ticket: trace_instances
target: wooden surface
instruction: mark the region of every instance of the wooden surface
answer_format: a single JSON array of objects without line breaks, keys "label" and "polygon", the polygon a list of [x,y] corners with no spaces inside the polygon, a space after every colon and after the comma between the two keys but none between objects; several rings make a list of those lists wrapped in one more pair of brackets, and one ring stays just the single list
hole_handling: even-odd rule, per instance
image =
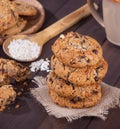
[{"label": "wooden surface", "polygon": [[[68,123],[66,119],[58,119],[52,116],[49,116],[46,112],[43,106],[35,101],[29,94],[25,94],[24,96],[17,100],[20,105],[20,109],[14,109],[10,111],[6,111],[2,113],[0,113],[0,129],[120,129],[120,109],[111,109],[109,113],[108,117],[106,121],[93,117],[89,117],[89,118],[86,117],[81,119],[75,120],[71,123]],[[94,20],[92,16],[89,16],[89,17],[81,21],[66,31],[65,33],[69,31],[75,31],[83,34],[92,36],[93,37],[99,41],[103,48],[104,54],[105,59],[108,61],[109,67],[108,73],[104,79],[105,82],[120,88],[120,58],[119,60],[120,54],[120,47],[115,46],[110,43],[106,38],[105,32],[103,28]],[[54,22],[60,19],[64,16],[75,10],[84,4],[85,4],[86,0],[39,0],[43,5],[45,9],[46,13],[46,17],[45,22],[41,30],[50,25]],[[49,58],[49,60],[52,54],[51,47],[51,46],[57,37],[55,37],[44,45],[43,51],[41,57],[39,58]],[[3,57],[8,58],[3,52],[1,47],[0,49],[0,57]],[[44,72],[39,72],[36,74],[45,76],[48,74]],[[101,1],[97,0],[97,4],[98,3],[100,8],[99,11],[101,14]],[[30,82],[30,87],[34,84]]]}]

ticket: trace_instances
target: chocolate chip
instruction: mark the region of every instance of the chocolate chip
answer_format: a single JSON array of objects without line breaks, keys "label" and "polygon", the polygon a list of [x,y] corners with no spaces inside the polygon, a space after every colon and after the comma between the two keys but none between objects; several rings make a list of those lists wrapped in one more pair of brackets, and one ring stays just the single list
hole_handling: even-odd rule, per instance
[{"label": "chocolate chip", "polygon": [[81,60],[86,58],[86,56],[84,54],[83,56],[78,56],[77,58],[79,63],[80,61],[81,63]]},{"label": "chocolate chip", "polygon": [[80,37],[76,34],[74,34],[74,38],[78,38]]},{"label": "chocolate chip", "polygon": [[90,80],[88,79],[90,78],[86,78],[86,81]]},{"label": "chocolate chip", "polygon": [[72,89],[75,90],[75,86],[72,85]]},{"label": "chocolate chip", "polygon": [[61,78],[57,76],[58,81],[59,80],[63,80]]},{"label": "chocolate chip", "polygon": [[84,36],[84,38],[88,40],[87,36]]},{"label": "chocolate chip", "polygon": [[70,100],[72,103],[76,103],[83,100],[82,99],[82,98],[78,96],[79,97],[76,97]]},{"label": "chocolate chip", "polygon": [[62,62],[62,65],[65,71],[65,66]]},{"label": "chocolate chip", "polygon": [[82,101],[82,98],[81,97],[77,97],[77,101]]},{"label": "chocolate chip", "polygon": [[82,43],[85,43],[85,40],[83,38]]},{"label": "chocolate chip", "polygon": [[65,81],[66,84],[69,85],[70,85],[70,82],[69,81]]},{"label": "chocolate chip", "polygon": [[98,54],[98,50],[94,49],[93,48],[92,52],[97,55]]},{"label": "chocolate chip", "polygon": [[94,79],[96,82],[99,80],[97,76],[95,76]]},{"label": "chocolate chip", "polygon": [[52,84],[53,83],[53,79],[51,78],[49,78],[49,80]]},{"label": "chocolate chip", "polygon": [[83,59],[87,57],[84,55],[80,57]]},{"label": "chocolate chip", "polygon": [[97,72],[99,69],[103,69],[103,65],[100,66],[96,68]]},{"label": "chocolate chip", "polygon": [[72,65],[77,64],[73,61],[74,60],[70,61],[70,65]]},{"label": "chocolate chip", "polygon": [[60,85],[61,89],[63,86],[64,85]]},{"label": "chocolate chip", "polygon": [[87,59],[87,63],[90,63],[90,59]]},{"label": "chocolate chip", "polygon": [[93,89],[93,94],[98,94],[98,91],[94,90]]},{"label": "chocolate chip", "polygon": [[55,56],[51,57],[54,59],[55,59]]}]

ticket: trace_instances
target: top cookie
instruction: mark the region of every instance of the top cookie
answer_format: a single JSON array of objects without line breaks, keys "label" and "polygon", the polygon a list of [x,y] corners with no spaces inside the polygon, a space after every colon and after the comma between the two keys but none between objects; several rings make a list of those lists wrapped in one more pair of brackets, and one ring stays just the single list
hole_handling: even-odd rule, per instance
[{"label": "top cookie", "polygon": [[94,39],[91,37],[82,35],[75,32],[70,32],[66,35],[61,35],[55,42],[52,46],[52,50],[55,55],[58,59],[59,61],[71,67],[79,67],[92,66],[98,63],[98,62],[102,57],[102,49],[98,42]]}]

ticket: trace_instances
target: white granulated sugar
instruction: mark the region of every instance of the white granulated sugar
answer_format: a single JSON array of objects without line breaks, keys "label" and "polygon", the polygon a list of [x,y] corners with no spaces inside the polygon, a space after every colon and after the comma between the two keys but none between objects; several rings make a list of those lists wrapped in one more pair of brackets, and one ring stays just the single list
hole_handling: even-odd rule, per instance
[{"label": "white granulated sugar", "polygon": [[49,72],[51,70],[49,69],[50,59],[49,61],[46,57],[46,59],[41,59],[35,62],[32,62],[30,66],[29,66],[31,71],[34,72],[38,71],[39,70]]},{"label": "white granulated sugar", "polygon": [[39,56],[41,49],[39,45],[38,47],[38,44],[34,42],[32,42],[28,40],[24,39],[25,40],[21,39],[16,39],[18,40],[12,40],[9,45],[8,47],[10,55],[14,58],[16,59],[23,60],[30,60],[34,58],[37,58]]}]

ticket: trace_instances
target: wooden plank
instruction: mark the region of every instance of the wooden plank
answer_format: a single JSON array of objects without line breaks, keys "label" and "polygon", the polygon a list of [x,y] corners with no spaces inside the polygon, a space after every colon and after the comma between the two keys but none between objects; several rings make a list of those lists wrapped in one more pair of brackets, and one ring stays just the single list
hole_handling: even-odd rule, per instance
[{"label": "wooden plank", "polygon": [[25,97],[21,97],[20,100],[18,98],[17,103],[21,104],[19,109],[15,109],[4,112],[5,113],[0,112],[0,129],[37,129],[38,127],[42,122],[47,114],[42,106],[38,106],[38,103],[35,102],[35,99],[29,97],[29,95]]},{"label": "wooden plank", "polygon": [[41,2],[45,10],[46,15],[45,19],[45,23],[42,28],[41,29],[46,27],[48,25],[46,23],[49,23],[49,19],[52,17],[54,17],[55,12],[57,12],[66,2],[66,0],[61,0],[63,1],[57,0],[49,0],[51,1],[46,0],[42,1],[44,0],[39,0],[40,4]]},{"label": "wooden plank", "polygon": [[[93,119],[89,125],[90,126],[86,129],[120,129],[120,109],[118,108],[114,109],[110,109],[109,111],[109,115],[108,115],[106,120],[105,121],[98,119]],[[120,77],[119,79],[115,86],[120,88]]]},{"label": "wooden plank", "polygon": [[[106,41],[103,45],[104,56],[107,61],[109,65],[109,67],[106,77],[105,76],[104,81],[112,85],[112,86],[119,87],[120,89],[120,72],[118,71],[120,66],[120,58],[119,60],[118,55],[120,55],[120,48],[112,44],[108,41]],[[105,129],[119,129],[120,127],[119,118],[120,120],[120,109],[111,109],[109,113],[108,118],[106,121],[103,121],[99,119],[94,118],[91,122],[88,128],[86,129],[102,129],[100,128]]]},{"label": "wooden plank", "polygon": [[58,119],[54,117],[50,116],[46,117],[46,118],[39,127],[39,129],[85,129],[89,123],[90,119],[88,118],[81,119],[75,120],[74,121],[70,123],[65,120],[67,119],[60,118],[62,119]]}]

